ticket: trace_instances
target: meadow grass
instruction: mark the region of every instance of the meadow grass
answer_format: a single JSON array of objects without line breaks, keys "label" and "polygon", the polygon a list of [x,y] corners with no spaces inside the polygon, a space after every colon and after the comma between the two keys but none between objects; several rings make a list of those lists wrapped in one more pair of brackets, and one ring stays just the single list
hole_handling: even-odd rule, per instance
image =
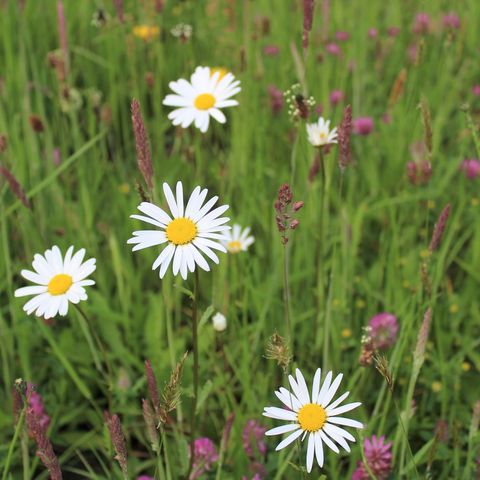
[{"label": "meadow grass", "polygon": [[[102,412],[118,413],[127,439],[129,479],[143,473],[163,479],[180,479],[188,473],[188,434],[193,392],[191,327],[193,274],[185,282],[170,273],[162,280],[150,268],[158,252],[149,249],[133,254],[126,242],[139,223],[129,218],[141,201],[135,185],[143,181],[136,163],[130,109],[132,97],[140,102],[150,140],[154,172],[155,200],[162,205],[161,184],[182,181],[187,192],[200,184],[231,206],[227,213],[234,222],[251,227],[256,243],[245,253],[223,256],[210,273],[199,271],[199,328],[200,392],[197,401],[197,436],[210,437],[219,448],[227,416],[235,414],[230,437],[218,465],[203,478],[250,479],[249,459],[242,447],[242,427],[251,418],[270,428],[276,423],[262,417],[263,406],[279,404],[272,392],[288,382],[281,368],[264,353],[273,332],[287,336],[284,297],[284,258],[288,259],[292,363],[310,378],[317,367],[345,373],[342,389],[363,404],[352,416],[366,424],[348,456],[327,451],[324,470],[314,466],[311,478],[349,479],[362,457],[362,437],[384,434],[393,444],[393,478],[474,479],[480,441],[471,417],[479,395],[480,179],[468,180],[458,167],[464,158],[480,157],[472,134],[478,131],[480,100],[471,91],[478,78],[478,5],[476,0],[331,2],[328,18],[317,0],[309,48],[302,52],[302,4],[294,1],[166,1],[162,13],[154,13],[153,2],[125,1],[125,24],[117,21],[112,2],[64,0],[70,71],[62,83],[46,57],[60,46],[56,1],[0,1],[0,133],[7,136],[8,146],[0,160],[21,183],[33,208],[27,210],[3,181],[0,185],[0,397],[0,468],[9,479],[49,478],[26,434],[13,420],[11,393],[17,377],[35,384],[51,419],[49,434],[65,478],[121,479]],[[30,265],[33,255],[54,245],[83,247],[97,260],[96,285],[88,289],[89,300],[51,324],[25,314],[12,292],[25,284],[19,272]],[[336,145],[324,156],[322,170],[312,183],[307,177],[316,152],[307,140],[304,122],[292,123],[285,108],[275,116],[270,109],[269,84],[284,91],[297,82],[323,106],[323,115],[339,125],[345,104],[351,103],[354,117],[370,115],[376,124],[370,136],[352,136],[353,164],[340,171]],[[213,121],[207,133],[173,128],[162,103],[170,81],[189,77],[197,65],[225,66],[242,81],[238,107],[229,109],[225,126]],[[183,368],[180,403],[161,432],[161,452],[153,453],[142,416],[141,400],[148,395],[143,361],[149,358],[161,389],[185,351],[190,351]],[[396,343],[385,353],[394,382],[393,394],[374,366],[360,367],[361,338],[370,317],[385,310],[397,316],[400,328]],[[426,138],[419,103],[423,97],[431,113],[432,175],[426,185],[411,185],[405,172],[413,144]],[[305,446],[274,452],[276,438],[267,437],[268,455],[263,459],[270,480],[303,477]],[[284,248],[276,227],[274,205],[280,185],[287,182],[305,206],[297,214],[300,224]],[[416,378],[413,355],[424,315],[429,307],[432,315],[424,362]],[[428,247],[435,222],[447,202],[452,207],[440,247],[428,256]],[[426,11],[435,21],[434,32],[418,37],[411,32],[416,13]],[[160,36],[149,43],[132,36],[132,26],[147,22],[160,26]],[[324,39],[333,39],[337,30],[350,32],[337,57],[326,53]],[[443,13],[453,10],[461,15],[461,28],[447,32],[440,24]],[[183,43],[169,32],[180,21],[194,26],[192,37]],[[214,332],[210,318],[215,311],[224,312],[229,325],[224,333]],[[110,15],[105,26],[92,26],[92,15],[101,7]],[[427,258],[432,294],[427,292],[419,270]],[[328,102],[333,89],[343,90],[346,100],[335,107]],[[400,92],[392,98],[392,90],[403,69],[407,72]],[[40,117],[44,131],[36,133],[31,125],[31,114]],[[438,440],[438,421],[446,422],[447,439]],[[269,44],[280,48],[276,57],[263,54]],[[409,59],[408,46],[417,42],[417,59]],[[386,34],[391,25],[401,28],[396,38]],[[367,37],[370,28],[378,29],[377,39]],[[76,90],[65,98],[65,86]],[[83,101],[75,105],[76,91]],[[381,121],[387,111],[391,122]]]}]

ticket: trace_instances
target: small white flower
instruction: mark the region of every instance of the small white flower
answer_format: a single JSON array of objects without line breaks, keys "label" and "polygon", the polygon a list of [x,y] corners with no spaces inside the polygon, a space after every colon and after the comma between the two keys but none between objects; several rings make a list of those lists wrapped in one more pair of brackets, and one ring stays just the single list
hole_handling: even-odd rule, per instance
[{"label": "small white flower", "polygon": [[220,332],[225,330],[227,327],[227,322],[226,318],[222,313],[218,312],[212,317],[213,328],[215,329],[215,330]]},{"label": "small white flower", "polygon": [[339,415],[358,407],[362,403],[356,402],[339,406],[348,396],[349,392],[345,393],[332,402],[344,374],[340,374],[332,381],[332,372],[328,372],[321,386],[321,370],[317,369],[314,377],[311,396],[303,376],[299,369],[296,369],[296,378],[289,374],[289,380],[293,393],[282,387],[274,393],[287,408],[268,407],[264,409],[263,415],[271,418],[288,421],[288,424],[271,429],[264,434],[269,435],[281,435],[285,433],[291,433],[277,445],[276,450],[280,450],[287,446],[301,436],[302,442],[308,433],[308,443],[306,459],[307,472],[311,472],[315,455],[319,467],[323,467],[324,459],[323,443],[336,453],[340,453],[335,441],[349,453],[350,449],[347,440],[355,443],[355,438],[339,425],[357,428],[364,428],[360,422]]},{"label": "small white flower", "polygon": [[208,191],[198,186],[194,189],[185,207],[184,203],[182,182],[178,181],[176,185],[176,199],[168,184],[163,183],[163,190],[170,210],[171,216],[158,206],[148,202],[141,203],[137,208],[145,215],[131,215],[131,217],[148,223],[158,228],[154,230],[142,230],[133,232],[133,237],[129,239],[127,243],[134,244],[133,251],[164,244],[168,244],[161,252],[153,264],[152,269],[160,268],[159,275],[163,279],[169,265],[173,260],[173,275],[180,274],[186,280],[188,271],[194,272],[196,265],[208,272],[210,267],[203,255],[218,264],[219,260],[213,249],[226,253],[225,247],[220,243],[225,237],[224,233],[230,229],[226,224],[230,218],[220,216],[230,207],[225,205],[212,209],[219,196],[215,196],[204,204]]},{"label": "small white flower", "polygon": [[96,269],[96,258],[91,258],[83,263],[85,249],[81,249],[73,255],[74,246],[70,246],[63,258],[58,246],[53,246],[51,250],[46,250],[43,256],[39,254],[35,254],[32,264],[34,271],[22,270],[21,275],[26,279],[38,285],[30,286],[20,288],[15,291],[15,296],[19,297],[31,295],[36,295],[26,303],[23,308],[29,315],[35,311],[35,315],[46,319],[55,317],[58,313],[63,316],[67,315],[69,302],[76,304],[88,298],[84,287],[94,285],[94,281],[86,278]]},{"label": "small white flower", "polygon": [[222,123],[226,123],[226,117],[220,109],[238,105],[238,102],[230,98],[240,91],[239,82],[232,73],[226,73],[221,69],[214,69],[199,66],[191,76],[190,82],[184,79],[169,83],[169,87],[176,93],[167,95],[163,101],[163,105],[180,107],[169,113],[168,117],[175,126],[179,125],[184,129],[193,123],[203,133],[208,130],[210,116]]},{"label": "small white flower", "polygon": [[307,124],[306,127],[309,141],[313,146],[318,147],[334,143],[337,143],[337,128],[330,129],[330,120],[326,121],[320,116],[317,123]]},{"label": "small white flower", "polygon": [[225,240],[222,241],[222,243],[227,249],[231,253],[237,253],[241,251],[246,251],[250,245],[254,244],[254,236],[249,236],[250,230],[249,226],[242,231],[241,226],[237,224],[233,224],[233,229],[225,234]]}]

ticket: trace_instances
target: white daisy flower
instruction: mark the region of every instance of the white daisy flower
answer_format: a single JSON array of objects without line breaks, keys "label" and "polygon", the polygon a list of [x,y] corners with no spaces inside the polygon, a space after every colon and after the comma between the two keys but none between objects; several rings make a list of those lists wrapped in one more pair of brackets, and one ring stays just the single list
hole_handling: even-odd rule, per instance
[{"label": "white daisy flower", "polygon": [[249,226],[242,231],[241,226],[237,224],[233,224],[233,229],[225,234],[225,240],[222,241],[222,243],[227,249],[231,253],[237,253],[241,251],[246,251],[250,245],[254,244],[254,236],[249,236],[250,230]]},{"label": "white daisy flower", "polygon": [[180,271],[182,278],[186,279],[188,271],[193,272],[196,264],[205,271],[211,270],[203,254],[218,264],[219,260],[213,250],[226,252],[225,247],[219,242],[225,238],[224,232],[230,229],[226,224],[230,218],[220,216],[230,207],[226,204],[211,210],[219,196],[215,196],[204,204],[208,191],[198,186],[194,189],[188,201],[184,208],[183,189],[182,182],[178,181],[176,185],[176,199],[167,183],[163,183],[163,190],[172,216],[154,204],[147,202],[143,202],[138,206],[138,210],[146,215],[130,215],[135,218],[156,226],[157,230],[142,230],[133,232],[133,237],[129,239],[127,243],[134,244],[133,251],[163,244],[167,244],[153,264],[152,269],[160,268],[159,275],[163,279],[169,265],[173,261],[173,274],[177,275]]},{"label": "white daisy flower", "polygon": [[337,143],[337,128],[330,129],[330,120],[326,121],[320,116],[317,123],[307,124],[306,126],[308,137],[309,142],[315,147],[319,147],[334,143]]},{"label": "white daisy flower", "polygon": [[358,407],[361,403],[357,402],[339,406],[348,396],[349,392],[345,393],[332,402],[344,374],[340,374],[332,381],[332,372],[328,372],[322,385],[320,384],[321,378],[321,369],[316,371],[310,396],[305,380],[300,370],[296,368],[296,379],[289,374],[289,380],[293,393],[282,387],[274,393],[287,408],[268,407],[264,409],[263,415],[272,418],[293,422],[282,426],[271,429],[264,434],[269,435],[279,435],[289,432],[293,432],[278,444],[276,451],[280,450],[287,446],[301,436],[302,441],[309,433],[306,461],[307,472],[311,472],[315,455],[319,467],[323,467],[324,459],[323,443],[335,452],[339,454],[339,449],[334,441],[350,453],[350,448],[347,441],[355,442],[355,438],[347,431],[337,425],[347,426],[357,428],[364,428],[360,422],[339,415]]},{"label": "white daisy flower", "polygon": [[87,295],[84,287],[94,285],[94,281],[86,278],[96,269],[96,258],[91,258],[84,262],[85,249],[80,249],[73,255],[74,247],[70,246],[63,258],[59,246],[53,246],[51,250],[46,250],[43,256],[39,254],[35,254],[32,266],[35,271],[22,270],[21,275],[26,279],[38,285],[30,286],[20,288],[15,291],[15,297],[21,297],[31,295],[36,295],[26,303],[23,308],[28,314],[34,313],[38,316],[47,319],[52,318],[59,314],[63,316],[67,315],[69,302],[76,304],[83,300],[87,300]]},{"label": "white daisy flower", "polygon": [[180,107],[169,113],[168,117],[175,126],[179,125],[183,128],[187,128],[192,123],[204,133],[208,130],[210,116],[222,123],[226,123],[226,117],[220,109],[238,105],[237,101],[230,98],[241,90],[239,86],[240,81],[235,79],[233,73],[225,73],[223,69],[214,69],[199,66],[191,76],[190,82],[184,79],[169,83],[169,87],[176,93],[167,95],[163,101],[163,105]]}]

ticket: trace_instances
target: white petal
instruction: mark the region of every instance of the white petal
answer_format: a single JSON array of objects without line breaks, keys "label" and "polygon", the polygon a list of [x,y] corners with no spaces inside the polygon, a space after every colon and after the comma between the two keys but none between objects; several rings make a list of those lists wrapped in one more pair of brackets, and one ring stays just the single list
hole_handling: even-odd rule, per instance
[{"label": "white petal", "polygon": [[182,261],[183,251],[181,247],[180,249],[177,245],[174,256],[173,261],[173,275],[177,275],[180,269]]},{"label": "white petal", "polygon": [[43,285],[39,285],[37,286],[28,286],[17,289],[14,293],[15,297],[20,297],[39,294],[47,292],[48,288],[48,287]]},{"label": "white petal", "polygon": [[340,451],[333,441],[321,430],[318,431],[318,432],[321,437],[321,438],[326,445],[333,451],[338,454]]},{"label": "white petal", "polygon": [[318,397],[320,386],[321,372],[321,370],[322,369],[318,368],[315,373],[313,381],[312,390],[312,395],[311,400],[312,398],[312,403],[316,403]]},{"label": "white petal", "polygon": [[179,216],[178,214],[179,212],[175,199],[169,185],[168,184],[164,182],[163,184],[163,188],[164,194],[171,212],[174,218],[178,218]]},{"label": "white petal", "polygon": [[178,216],[183,218],[184,214],[184,208],[183,193],[183,189],[182,182],[178,181],[176,185],[176,202],[178,210]]},{"label": "white petal", "polygon": [[347,398],[350,392],[348,391],[347,391],[338,398],[336,400],[326,407],[328,411],[328,409],[333,409],[337,406]]},{"label": "white petal", "polygon": [[306,464],[307,472],[310,473],[312,469],[315,450],[315,441],[314,436],[311,432],[308,439],[307,455],[306,458]]},{"label": "white petal", "polygon": [[356,408],[360,405],[361,405],[361,402],[354,402],[342,406],[337,408],[332,409],[329,407],[326,408],[326,411],[329,417],[339,415],[343,413],[347,412]]},{"label": "white petal", "polygon": [[169,249],[169,247],[173,247],[168,251],[168,253],[163,261],[159,271],[159,276],[162,280],[170,264],[172,259],[175,252],[175,246],[171,245],[170,245],[165,249]]},{"label": "white petal", "polygon": [[172,253],[175,249],[175,246],[172,244],[170,244],[162,250],[162,251],[158,256],[154,262],[152,266],[152,270],[154,270],[158,268],[171,253],[172,250]]},{"label": "white petal", "polygon": [[306,400],[306,401],[302,403],[311,403],[310,401],[310,397],[307,385],[303,375],[299,369],[297,368],[295,374],[296,372],[296,377],[299,388],[301,389],[302,395],[301,401],[303,401],[303,398],[307,399]]},{"label": "white petal", "polygon": [[209,110],[209,114],[216,120],[220,123],[222,123],[222,124],[226,122],[226,118],[222,111],[217,108],[212,108],[210,109]]},{"label": "white petal", "polygon": [[319,433],[320,432],[315,432],[315,451],[317,462],[320,467],[323,467],[324,459],[324,455],[322,441],[321,437]]},{"label": "white petal", "polygon": [[300,429],[291,434],[286,438],[280,442],[277,446],[275,450],[278,451],[284,448],[290,444],[298,438],[298,437],[304,432]]},{"label": "white petal", "polygon": [[95,258],[91,258],[81,265],[77,272],[73,272],[73,273],[72,277],[74,282],[76,282],[82,280],[90,275],[96,268],[96,260]]},{"label": "white petal", "polygon": [[210,271],[210,268],[207,262],[203,257],[201,254],[193,244],[190,244],[189,247],[190,247],[190,251],[196,264],[205,271]]},{"label": "white petal", "polygon": [[277,427],[273,428],[265,432],[265,436],[281,435],[295,430],[301,427],[297,424],[286,424],[288,425],[284,425]]},{"label": "white petal", "polygon": [[326,407],[333,397],[337,391],[341,381],[343,377],[343,374],[339,374],[335,379],[331,385],[328,391],[324,396],[322,400],[321,405],[324,407]]},{"label": "white petal", "polygon": [[38,274],[28,270],[21,270],[21,275],[26,279],[34,283],[41,285],[48,285],[50,278]]},{"label": "white petal", "polygon": [[265,407],[264,410],[263,415],[271,418],[280,419],[278,420],[297,421],[297,415],[295,412],[283,409],[276,407]]},{"label": "white petal", "polygon": [[[147,202],[143,202],[136,208],[143,213],[151,217],[158,222],[164,226],[171,222],[171,217],[162,209],[154,204]],[[133,216],[132,216],[134,218],[138,218]]]},{"label": "white petal", "polygon": [[339,417],[336,416],[332,417],[328,417],[327,422],[330,423],[347,426],[361,429],[364,427],[362,423],[358,421],[351,419],[343,417]]},{"label": "white petal", "polygon": [[328,372],[324,381],[317,399],[317,404],[322,404],[324,396],[327,394],[330,387],[332,376],[332,371]]}]

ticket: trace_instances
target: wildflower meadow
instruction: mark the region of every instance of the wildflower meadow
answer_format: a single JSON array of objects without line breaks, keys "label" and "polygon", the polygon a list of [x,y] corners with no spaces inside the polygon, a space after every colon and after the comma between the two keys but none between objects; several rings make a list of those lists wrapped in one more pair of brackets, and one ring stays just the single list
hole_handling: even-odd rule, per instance
[{"label": "wildflower meadow", "polygon": [[480,98],[479,33],[480,6],[476,0],[337,0],[0,0],[0,480],[222,480],[398,480],[480,480]]}]

